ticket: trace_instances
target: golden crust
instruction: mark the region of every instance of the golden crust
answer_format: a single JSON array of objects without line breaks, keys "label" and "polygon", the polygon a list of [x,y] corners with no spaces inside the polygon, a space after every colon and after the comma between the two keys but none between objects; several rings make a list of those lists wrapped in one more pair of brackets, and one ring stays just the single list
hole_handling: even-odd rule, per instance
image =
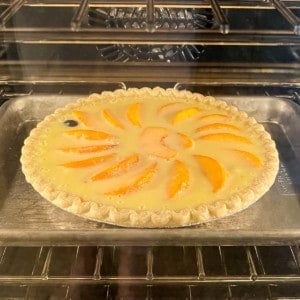
[{"label": "golden crust", "polygon": [[[90,95],[89,97],[67,105],[63,108],[57,109],[54,114],[48,116],[32,130],[29,137],[25,141],[21,157],[22,169],[27,181],[45,198],[57,206],[67,211],[86,218],[107,223],[123,226],[146,228],[169,227],[189,226],[209,221],[235,213],[246,208],[260,198],[263,194],[269,190],[275,179],[278,170],[279,164],[278,154],[274,143],[269,134],[265,131],[263,126],[257,123],[255,119],[248,117],[246,113],[238,111],[238,109],[212,97],[205,97],[202,95],[185,91],[179,91],[172,89],[164,89],[156,87],[155,89],[145,88],[139,89],[117,90],[113,92],[103,92],[101,95],[95,94]],[[99,99],[113,101],[119,101],[124,94],[129,94],[133,97],[143,97],[143,95],[149,95],[153,96],[168,95],[172,97],[175,101],[180,98],[192,102],[199,101],[217,108],[221,108],[235,118],[241,121],[252,128],[253,133],[261,141],[265,148],[265,152],[268,158],[264,165],[264,170],[251,183],[248,187],[226,199],[221,199],[209,204],[202,204],[195,208],[189,209],[185,208],[177,211],[167,209],[158,211],[136,210],[115,207],[89,201],[59,190],[54,186],[45,178],[39,177],[39,167],[32,158],[31,154],[37,141],[42,138],[44,130],[47,126],[49,121],[80,105]]]}]

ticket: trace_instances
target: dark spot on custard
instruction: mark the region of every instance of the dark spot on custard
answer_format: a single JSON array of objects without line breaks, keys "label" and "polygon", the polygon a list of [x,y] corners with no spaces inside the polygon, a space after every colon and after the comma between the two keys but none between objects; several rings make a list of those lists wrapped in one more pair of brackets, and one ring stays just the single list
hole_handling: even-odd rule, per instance
[{"label": "dark spot on custard", "polygon": [[63,122],[65,123],[64,124],[69,127],[74,127],[78,126],[78,122],[75,120],[67,120]]}]

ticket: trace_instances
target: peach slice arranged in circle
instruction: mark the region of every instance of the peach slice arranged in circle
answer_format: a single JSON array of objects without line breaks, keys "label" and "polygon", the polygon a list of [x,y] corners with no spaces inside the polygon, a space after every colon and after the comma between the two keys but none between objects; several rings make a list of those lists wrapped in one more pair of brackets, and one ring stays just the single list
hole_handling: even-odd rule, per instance
[{"label": "peach slice arranged in circle", "polygon": [[168,195],[169,198],[173,198],[176,195],[182,190],[187,188],[189,183],[189,173],[188,169],[185,164],[181,161],[177,160],[175,160],[173,165],[170,171],[171,175],[171,179],[169,183],[167,191]]},{"label": "peach slice arranged in circle", "polygon": [[157,112],[161,114],[162,113],[166,113],[182,104],[183,103],[177,102],[171,102],[173,103],[168,103],[163,105],[158,108]]},{"label": "peach slice arranged in circle", "polygon": [[114,136],[105,132],[92,130],[80,130],[81,129],[77,130],[67,131],[65,133],[68,135],[73,136],[79,138],[83,137],[84,138],[90,140],[101,140],[110,138],[114,137]]},{"label": "peach slice arranged in circle", "polygon": [[83,154],[86,153],[90,153],[99,152],[111,149],[116,146],[118,146],[115,144],[110,144],[106,145],[94,145],[90,146],[74,147],[65,147],[60,149],[61,151],[66,152],[75,153],[79,153]]},{"label": "peach slice arranged in circle", "polygon": [[229,133],[212,133],[214,134],[209,134],[201,136],[197,139],[213,141],[230,141],[246,143],[248,144],[252,142],[248,139],[242,136],[237,135]]},{"label": "peach slice arranged in circle", "polygon": [[223,121],[230,118],[229,117],[228,115],[220,114],[208,114],[210,115],[205,115],[200,117],[199,119],[198,117],[198,120],[206,122],[212,121],[216,122],[217,121]]},{"label": "peach slice arranged in circle", "polygon": [[129,108],[127,112],[127,116],[129,120],[132,124],[136,126],[141,127],[140,117],[139,115],[141,107],[141,104],[139,103],[133,103]]},{"label": "peach slice arranged in circle", "polygon": [[165,128],[161,127],[147,127],[149,128],[145,128],[141,135],[140,141],[143,148],[146,153],[162,158],[166,159],[170,159],[176,156],[177,152],[164,144],[164,139],[169,135],[169,131]]},{"label": "peach slice arranged in circle", "polygon": [[104,109],[102,112],[102,114],[105,120],[109,123],[115,127],[122,129],[124,129],[124,127],[120,121],[115,117],[112,114],[108,109]]},{"label": "peach slice arranged in circle", "polygon": [[82,160],[77,161],[73,161],[61,164],[61,166],[63,166],[69,168],[78,168],[89,167],[95,165],[96,165],[110,159],[115,155],[113,154],[110,154],[101,156],[97,157],[94,157]]},{"label": "peach slice arranged in circle", "polygon": [[139,156],[135,154],[119,162],[114,164],[108,168],[100,172],[92,177],[92,181],[95,181],[113,177],[127,172],[133,165],[137,164],[139,160]]},{"label": "peach slice arranged in circle", "polygon": [[261,167],[262,166],[262,162],[260,158],[257,156],[249,152],[240,150],[234,150],[234,152],[238,154],[238,155],[242,157],[246,160],[253,166],[257,168]]},{"label": "peach slice arranged in circle", "polygon": [[220,165],[218,161],[210,157],[201,155],[195,155],[195,157],[203,172],[208,179],[211,184],[213,188],[213,192],[216,192],[222,188],[225,182],[226,176],[226,174],[224,168]]},{"label": "peach slice arranged in circle", "polygon": [[151,181],[157,169],[157,163],[153,163],[142,171],[134,178],[132,182],[127,185],[121,186],[121,187],[111,191],[106,192],[105,194],[108,195],[125,195],[141,188],[142,186]]},{"label": "peach slice arranged in circle", "polygon": [[196,131],[197,132],[202,132],[208,130],[226,130],[226,129],[233,130],[240,130],[237,126],[229,124],[221,123],[214,123],[206,125],[197,128]]},{"label": "peach slice arranged in circle", "polygon": [[185,148],[189,148],[193,146],[193,142],[192,138],[191,138],[187,135],[183,133],[177,133],[177,134],[179,138],[180,144]]},{"label": "peach slice arranged in circle", "polygon": [[175,114],[172,120],[172,123],[175,124],[181,121],[183,121],[193,117],[200,112],[200,109],[196,107],[192,107],[190,108],[186,108],[180,111]]},{"label": "peach slice arranged in circle", "polygon": [[89,126],[90,124],[90,120],[87,113],[77,110],[73,110],[72,112],[75,117],[82,123],[86,126]]}]

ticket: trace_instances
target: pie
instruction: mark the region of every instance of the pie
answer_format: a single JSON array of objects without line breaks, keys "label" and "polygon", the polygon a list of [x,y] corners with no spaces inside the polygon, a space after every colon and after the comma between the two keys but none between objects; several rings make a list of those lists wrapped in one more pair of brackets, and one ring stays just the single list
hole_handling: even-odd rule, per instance
[{"label": "pie", "polygon": [[45,198],[64,210],[89,219],[122,226],[139,227],[170,227],[189,226],[229,215],[244,209],[259,199],[272,185],[278,170],[279,159],[275,144],[262,125],[236,108],[212,97],[186,91],[178,91],[174,89],[150,88],[119,90],[94,94],[57,110],[53,114],[48,116],[33,129],[23,145],[21,159],[22,169],[27,181]]}]

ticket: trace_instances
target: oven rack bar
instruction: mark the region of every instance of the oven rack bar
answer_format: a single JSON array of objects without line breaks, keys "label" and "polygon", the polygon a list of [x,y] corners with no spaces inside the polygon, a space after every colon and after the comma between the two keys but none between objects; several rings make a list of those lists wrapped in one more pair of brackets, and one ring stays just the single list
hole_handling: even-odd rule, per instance
[{"label": "oven rack bar", "polygon": [[144,277],[104,277],[100,279],[95,279],[89,276],[83,277],[53,277],[45,278],[41,276],[32,276],[28,277],[24,276],[0,276],[0,286],[9,284],[34,285],[43,282],[43,285],[54,285],[61,284],[65,285],[78,284],[96,285],[100,284],[105,285],[116,284],[123,283],[121,284],[144,285],[178,285],[182,284],[193,285],[222,284],[282,284],[287,283],[300,284],[300,276],[287,276],[280,275],[276,276],[259,276],[255,281],[245,276],[229,276],[225,277],[219,276],[209,276],[204,279],[200,280],[196,277],[181,276],[167,277],[169,278],[159,277],[149,280]]},{"label": "oven rack bar", "polygon": [[[196,7],[209,8],[210,4],[209,0],[168,0],[167,2],[163,0],[155,0],[155,5],[159,7],[188,7],[192,8]],[[265,9],[267,8],[272,9],[268,1],[254,0],[253,1],[247,0],[240,1],[228,0],[218,0],[218,3],[223,7],[228,8],[242,8],[255,7],[258,9]],[[27,0],[24,2],[24,6],[30,6],[37,7],[35,6],[51,7],[55,6],[68,7],[77,7],[81,4],[81,0],[66,0],[62,1],[56,0]],[[105,0],[89,0],[91,7],[95,7],[112,6],[118,7],[131,6],[146,6],[147,1],[141,0],[111,0],[108,2]],[[299,7],[300,0],[281,0],[287,7],[291,8],[295,8]],[[12,0],[0,0],[0,5],[7,6],[12,4]]]},{"label": "oven rack bar", "polygon": [[[53,1],[34,1],[16,0],[10,3],[3,0],[0,4],[0,40],[7,43],[56,43],[67,44],[71,43],[84,44],[114,44],[118,43],[135,44],[184,44],[195,45],[199,44],[210,45],[299,45],[300,23],[299,14],[300,2],[276,0],[268,1],[239,2],[238,4],[213,0],[209,2],[197,1],[154,2],[150,0],[146,2],[113,1],[108,3],[104,1],[91,2],[87,0],[81,0],[80,2],[66,1],[60,3]],[[190,24],[200,14],[201,25]],[[157,24],[156,20],[162,17],[161,14],[170,16],[165,18],[163,23]],[[242,13],[246,15],[235,23],[234,16]],[[273,23],[283,23],[278,28],[273,27]],[[28,22],[28,15],[37,21]],[[255,27],[257,22],[263,24],[259,27]],[[91,17],[90,12],[97,15]],[[258,14],[260,19],[254,20]],[[208,18],[208,14],[212,16],[212,19]],[[247,21],[243,25],[243,20]],[[165,24],[169,24],[166,28]]]},{"label": "oven rack bar", "polygon": [[[144,285],[168,285],[177,284],[196,285],[219,284],[271,284],[300,283],[300,271],[299,266],[300,254],[299,245],[289,245],[277,247],[249,246],[236,247],[222,246],[168,247],[86,247],[82,246],[72,247],[0,247],[0,286],[10,284],[35,285],[43,282],[43,285],[55,285],[60,284],[65,285],[78,284],[99,285],[123,284]],[[125,274],[130,266],[129,262],[134,265],[130,274]],[[175,255],[170,252],[171,260],[166,257],[167,251],[175,251]],[[164,270],[158,268],[165,258]],[[280,270],[272,273],[281,263]],[[27,262],[19,263],[24,259],[27,254]],[[175,258],[180,258],[176,267]],[[89,267],[87,271],[84,267],[87,263]],[[28,256],[28,250],[33,253]],[[235,263],[241,265],[236,268]],[[143,276],[141,270],[145,271]],[[166,273],[171,271],[171,275]]]},{"label": "oven rack bar", "polygon": [[[131,87],[130,83],[125,84],[124,82],[100,82],[78,83],[69,83],[63,82],[60,84],[56,82],[51,84],[51,82],[40,84],[36,82],[21,83],[15,82],[16,83],[4,84],[0,84],[0,105],[6,101],[14,98],[33,95],[53,94],[62,95],[69,95],[73,94],[77,95],[84,94],[82,95],[97,93],[102,90],[107,90],[124,89]],[[192,90],[197,86],[202,93],[209,95],[217,95],[221,96],[234,94],[237,95],[250,95],[271,96],[288,99],[300,105],[300,88],[296,86],[272,85],[267,86],[261,85],[262,86],[249,84],[241,85],[235,85],[234,90],[230,84],[227,85],[223,84],[204,84],[202,85],[198,83],[179,83],[175,84],[167,84],[165,88],[173,87],[176,89],[185,89]],[[148,85],[154,87],[160,83],[153,82]],[[140,82],[136,82],[133,86],[134,87],[138,86]]]},{"label": "oven rack bar", "polygon": [[[299,87],[300,83],[299,63],[284,64],[276,63],[272,64],[260,63],[223,63],[221,66],[216,63],[195,63],[187,65],[183,64],[175,64],[161,63],[157,64],[135,63],[127,63],[125,69],[123,63],[106,61],[92,62],[77,61],[65,62],[51,62],[23,61],[19,62],[13,61],[0,61],[0,78],[1,84],[10,85],[22,84],[27,85],[35,84],[40,85],[46,84],[50,85],[79,84],[87,84],[92,83],[100,85],[102,83],[120,83],[124,81],[134,83],[143,81],[148,83],[155,82],[160,85],[168,82],[195,83],[205,85],[233,85],[237,86],[244,85],[261,85],[268,86]],[[160,74],[159,78],[156,74]]]},{"label": "oven rack bar", "polygon": [[21,29],[17,30],[13,29],[4,30],[0,31],[0,41],[4,43],[41,44],[62,44],[93,45],[107,45],[122,44],[145,45],[151,44],[152,45],[209,45],[246,46],[300,46],[299,36],[294,35],[291,31],[285,30],[280,32],[272,30],[263,30],[259,32],[251,30],[246,31],[240,30],[231,30],[229,35],[219,35],[218,30],[213,29],[210,31],[204,30],[196,34],[193,32],[186,32],[181,30],[168,32],[164,31],[157,31],[154,33],[135,30],[133,31],[121,31],[114,29],[100,30],[86,29],[74,31],[60,28],[56,29],[36,29],[38,28],[26,29]]},{"label": "oven rack bar", "polygon": [[299,267],[300,255],[299,245],[286,245],[278,247],[270,246],[243,246],[239,247],[221,246],[169,247],[164,246],[156,247],[86,247],[82,246],[72,247],[0,247],[0,297],[5,289],[10,293],[19,289],[23,294],[23,299],[39,299],[40,292],[45,298],[46,292],[61,291],[59,299],[71,299],[73,295],[78,295],[85,291],[96,291],[98,298],[100,291],[104,292],[101,299],[111,299],[119,288],[123,297],[130,287],[131,292],[143,291],[144,296],[134,294],[136,299],[156,299],[155,296],[164,291],[169,297],[171,289],[176,289],[176,295],[189,300],[201,298],[199,293],[205,291],[206,299],[236,299],[241,297],[241,291],[246,291],[246,297],[252,291],[254,296],[264,299],[271,299],[278,297],[288,297],[288,299],[299,299],[300,291],[297,287],[300,281],[300,271]]},{"label": "oven rack bar", "polygon": [[185,277],[156,278],[151,280],[146,280],[143,278],[130,277],[106,278],[95,280],[89,277],[79,278],[71,278],[57,277],[45,279],[37,276],[28,278],[20,277],[10,277],[0,278],[0,287],[4,285],[37,285],[43,283],[44,286],[63,285],[114,285],[119,284],[139,286],[158,285],[162,286],[169,285],[198,285],[229,284],[251,285],[255,284],[259,285],[276,284],[299,284],[300,280],[299,277],[293,276],[273,276],[261,278],[255,281],[242,277],[237,276],[233,277],[209,277],[204,280],[199,280],[195,278]]}]

